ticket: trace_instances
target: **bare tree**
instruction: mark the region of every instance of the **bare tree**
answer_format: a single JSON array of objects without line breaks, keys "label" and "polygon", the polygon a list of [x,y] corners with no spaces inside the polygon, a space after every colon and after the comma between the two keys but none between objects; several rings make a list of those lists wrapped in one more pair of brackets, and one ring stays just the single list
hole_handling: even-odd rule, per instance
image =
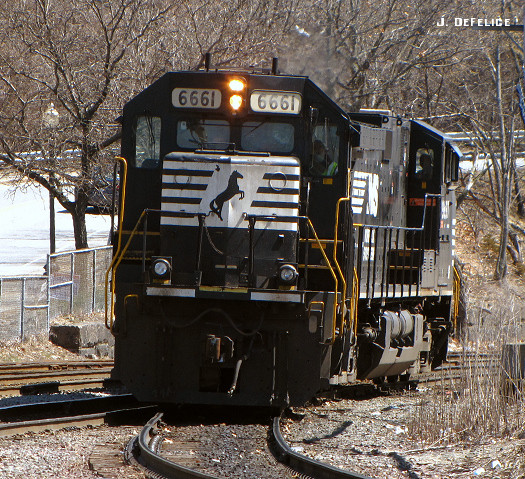
[{"label": "bare tree", "polygon": [[[516,261],[520,261],[521,256],[515,230],[511,228],[511,207],[516,198],[512,196],[513,181],[516,170],[515,128],[518,117],[517,104],[514,93],[518,79],[508,60],[511,55],[508,49],[497,45],[491,51],[488,46],[483,46],[477,54],[475,60],[464,69],[462,81],[458,85],[458,97],[450,102],[449,109],[461,113],[457,124],[470,133],[474,148],[474,158],[482,158],[486,163],[486,168],[472,176],[463,196],[469,198],[498,225],[499,231],[498,253],[493,277],[499,281],[507,275],[507,254],[508,250]],[[475,180],[481,187],[477,191],[471,186]]]},{"label": "bare tree", "polygon": [[172,67],[177,68],[187,68],[193,70],[202,67],[206,53],[213,53],[213,67],[223,68],[228,67],[267,67],[283,43],[283,39],[292,27],[294,14],[300,6],[300,0],[216,0],[211,2],[207,0],[194,0],[185,3],[177,18],[173,18],[171,24],[172,30],[163,41],[172,51]]},{"label": "bare tree", "polygon": [[[114,153],[111,148],[119,138],[119,126],[115,121],[125,101],[170,69],[194,69],[200,67],[205,53],[213,52],[218,65],[260,63],[271,56],[288,25],[296,0],[221,1],[185,0],[177,2],[166,0],[16,0],[0,7],[0,18],[4,27],[0,33],[0,75],[2,98],[0,160],[22,178],[27,178],[46,188],[72,216],[76,248],[87,247],[85,219],[88,197],[98,171],[110,160]],[[43,117],[51,107],[59,113],[59,123],[52,128]]]},{"label": "bare tree", "polygon": [[452,17],[459,7],[454,1],[418,0],[411,2],[396,0],[381,0],[374,2],[359,0],[331,0],[313,1],[303,0],[295,16],[296,28],[290,33],[294,36],[289,43],[295,47],[287,49],[289,62],[297,72],[311,75],[332,96],[338,99],[341,105],[354,112],[362,107],[395,109],[399,114],[416,109],[423,94],[428,108],[436,95],[442,91],[443,78],[450,66],[459,62],[467,53],[465,45],[458,40],[462,29],[447,30],[436,26],[443,14]]},{"label": "bare tree", "polygon": [[[0,120],[2,153],[0,160],[21,177],[30,179],[46,188],[72,216],[76,248],[88,247],[85,219],[89,191],[98,168],[108,159],[104,150],[119,138],[119,129],[115,121],[121,106],[120,97],[129,95],[136,82],[122,82],[125,77],[132,78],[134,70],[142,73],[134,64],[134,60],[155,41],[153,30],[174,7],[170,1],[140,0],[16,0],[0,7],[0,18],[3,24],[0,57],[0,79],[2,83],[3,102]],[[59,120],[52,128],[43,115],[51,106],[58,112]]]}]

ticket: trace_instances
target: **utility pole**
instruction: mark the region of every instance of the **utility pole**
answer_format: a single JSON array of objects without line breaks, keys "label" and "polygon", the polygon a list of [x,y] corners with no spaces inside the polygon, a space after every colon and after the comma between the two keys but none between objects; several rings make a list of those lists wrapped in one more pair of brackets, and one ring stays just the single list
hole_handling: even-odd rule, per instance
[{"label": "utility pole", "polygon": [[[54,183],[54,176],[53,169],[55,165],[56,145],[56,136],[60,121],[59,114],[55,108],[53,103],[50,103],[49,107],[43,112],[43,125],[51,136],[51,146],[49,150],[50,162],[49,181],[52,187]],[[55,212],[54,203],[55,199],[50,187],[49,192],[49,210],[50,212],[49,223],[50,255],[56,252]]]}]

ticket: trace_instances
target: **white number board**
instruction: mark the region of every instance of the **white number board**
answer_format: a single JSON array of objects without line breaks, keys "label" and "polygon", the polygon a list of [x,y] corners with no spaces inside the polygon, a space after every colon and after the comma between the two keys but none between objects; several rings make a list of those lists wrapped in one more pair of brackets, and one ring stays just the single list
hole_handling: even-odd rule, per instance
[{"label": "white number board", "polygon": [[172,102],[174,107],[179,108],[194,108],[217,109],[221,106],[221,91],[217,89],[202,89],[180,88],[175,88],[172,93]]},{"label": "white number board", "polygon": [[250,106],[252,110],[256,112],[273,113],[299,114],[301,110],[302,98],[300,94],[295,92],[272,91],[260,90],[254,90],[250,97]]}]

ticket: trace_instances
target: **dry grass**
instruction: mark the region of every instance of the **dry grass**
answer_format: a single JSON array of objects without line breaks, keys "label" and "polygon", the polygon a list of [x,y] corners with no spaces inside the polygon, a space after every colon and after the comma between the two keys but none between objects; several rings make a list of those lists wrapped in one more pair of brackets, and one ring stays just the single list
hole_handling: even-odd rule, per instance
[{"label": "dry grass", "polygon": [[[467,201],[458,212],[457,237],[457,253],[464,266],[464,273],[468,280],[467,322],[462,329],[460,341],[464,353],[490,353],[501,354],[504,345],[525,342],[525,296],[524,277],[525,267],[523,263],[512,264],[509,255],[508,278],[500,283],[492,280],[499,244],[499,227],[473,203]],[[481,363],[472,363],[470,368],[461,379],[433,391],[431,401],[421,405],[419,413],[410,426],[411,433],[425,439],[427,443],[443,445],[461,443],[473,443],[486,441],[492,438],[505,438],[519,440],[525,439],[525,388],[515,394],[510,394],[509,381],[505,383],[502,368],[488,368]],[[516,474],[511,477],[525,477],[525,459],[522,450],[513,466]],[[516,444],[519,449],[524,444]],[[512,220],[519,224],[518,218]]]},{"label": "dry grass", "polygon": [[[428,446],[469,445],[484,443],[497,438],[516,442],[515,462],[507,466],[514,471],[509,477],[525,477],[525,458],[523,454],[525,434],[525,388],[515,389],[505,378],[502,367],[489,368],[482,362],[470,362],[470,368],[455,382],[444,383],[430,393],[429,399],[421,404],[409,427],[409,432],[412,436],[421,438]],[[484,288],[478,288],[469,307],[468,323],[465,328],[461,340],[464,353],[497,353],[501,353],[504,345],[517,343],[525,339],[525,311],[522,298],[518,294],[520,289],[507,285],[500,286],[493,284]]]},{"label": "dry grass", "polygon": [[79,356],[64,349],[50,342],[46,335],[32,337],[26,341],[21,341],[17,340],[11,341],[0,341],[0,363],[12,363],[56,361],[68,360],[73,361],[79,360]]}]

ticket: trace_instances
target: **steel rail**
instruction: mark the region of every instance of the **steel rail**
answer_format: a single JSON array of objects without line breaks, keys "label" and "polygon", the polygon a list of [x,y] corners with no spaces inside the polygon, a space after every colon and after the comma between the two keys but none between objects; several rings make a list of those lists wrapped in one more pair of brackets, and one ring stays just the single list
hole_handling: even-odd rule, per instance
[{"label": "steel rail", "polygon": [[166,459],[159,455],[157,451],[160,436],[157,433],[157,425],[160,421],[163,415],[162,413],[158,413],[146,424],[139,435],[132,441],[133,445],[132,447],[135,460],[142,466],[149,471],[170,479],[217,479],[216,476],[210,475],[184,467]]},{"label": "steel rail", "polygon": [[22,421],[30,419],[41,419],[71,415],[77,415],[95,413],[141,405],[130,393],[123,394],[104,396],[98,396],[75,399],[66,398],[53,401],[49,401],[33,402],[0,407],[0,422],[9,422]]},{"label": "steel rail", "polygon": [[113,368],[90,369],[64,370],[58,370],[34,372],[22,372],[0,373],[0,385],[21,384],[26,384],[35,380],[41,381],[46,380],[57,380],[57,378],[70,379],[80,378],[101,379],[106,379],[110,374]]},{"label": "steel rail", "polygon": [[66,371],[77,370],[96,369],[112,367],[114,364],[114,360],[88,360],[84,361],[62,361],[18,363],[0,363],[0,374],[12,374],[16,372],[24,372],[28,371],[32,372],[47,371]]},{"label": "steel rail", "polygon": [[358,473],[341,469],[315,460],[293,451],[283,438],[280,431],[280,417],[275,417],[273,421],[272,433],[275,444],[277,456],[278,460],[298,473],[317,479],[373,479],[369,476],[366,476]]},{"label": "steel rail", "polygon": [[96,413],[62,417],[31,420],[10,423],[0,424],[0,437],[10,436],[32,432],[42,432],[63,429],[67,427],[76,427],[97,426],[105,424],[111,419],[120,416],[124,416],[140,413],[147,413],[151,414],[151,409],[157,406],[140,406],[123,409],[117,409]]},{"label": "steel rail", "polygon": [[2,424],[0,424],[0,437],[10,436],[20,434],[24,434],[30,432],[41,432],[60,429],[75,426],[79,427],[90,426],[95,426],[104,424],[107,412],[99,413],[85,415],[43,419],[28,421],[24,421]]},{"label": "steel rail", "polygon": [[26,364],[0,365],[0,397],[23,394],[31,394],[35,391],[48,392],[70,391],[91,388],[103,388],[111,378],[112,362],[99,362],[94,364],[86,364],[76,363],[72,365],[67,365],[63,363]]},{"label": "steel rail", "polygon": [[151,410],[157,406],[140,404],[129,394],[115,396],[37,403],[12,406],[0,408],[0,420],[8,422],[0,423],[0,436],[8,436],[30,432],[38,432],[59,429],[74,426],[80,427],[90,425],[102,425],[110,419],[116,420],[120,417],[128,417],[132,414],[151,414]]},{"label": "steel rail", "polygon": [[41,382],[32,382],[24,384],[20,384],[0,386],[0,398],[23,395],[38,394],[66,392],[80,391],[96,389],[106,389],[111,388],[111,380],[109,377],[92,379],[88,378],[69,381],[58,380]]}]

